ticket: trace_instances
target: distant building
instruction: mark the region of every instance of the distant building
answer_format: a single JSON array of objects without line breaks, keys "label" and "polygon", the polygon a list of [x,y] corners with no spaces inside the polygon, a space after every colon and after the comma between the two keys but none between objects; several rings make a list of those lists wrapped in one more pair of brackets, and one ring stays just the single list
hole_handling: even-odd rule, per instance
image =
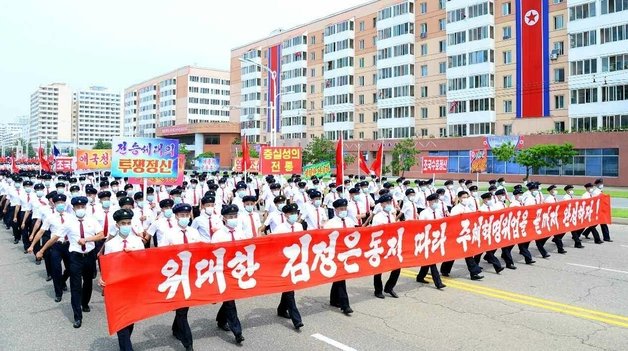
[{"label": "distant building", "polygon": [[72,141],[72,94],[69,86],[64,83],[55,83],[41,86],[31,95],[30,129],[29,142],[33,145],[40,143],[62,141],[68,142]]},{"label": "distant building", "polygon": [[[25,141],[29,140],[29,120],[28,116],[20,116],[15,122],[11,122],[3,124],[0,124],[0,144],[2,148],[2,155],[4,155],[6,150],[10,150],[15,148],[16,144],[19,139],[23,139]],[[21,147],[24,148],[25,144]]]},{"label": "distant building", "polygon": [[74,91],[73,96],[72,123],[72,141],[80,148],[90,149],[98,140],[109,141],[114,137],[118,137],[122,135],[122,125],[121,94],[117,92],[113,92],[103,87],[97,87],[93,86],[88,89]]}]

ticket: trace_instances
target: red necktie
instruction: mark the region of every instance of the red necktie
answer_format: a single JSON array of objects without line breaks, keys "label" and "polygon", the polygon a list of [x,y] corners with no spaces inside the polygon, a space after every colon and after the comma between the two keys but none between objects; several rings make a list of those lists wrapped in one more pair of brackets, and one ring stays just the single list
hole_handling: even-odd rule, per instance
[{"label": "red necktie", "polygon": [[30,195],[31,194],[27,193],[27,202],[30,202]]},{"label": "red necktie", "polygon": [[92,214],[95,214],[95,206],[92,202],[91,206],[92,208]]},{"label": "red necktie", "polygon": [[196,191],[197,190],[193,189],[194,196],[193,197],[193,205],[196,206],[197,200],[197,196]]},{"label": "red necktie", "polygon": [[451,190],[452,189],[449,189],[450,197],[450,204],[454,205],[453,204],[453,194]]},{"label": "red necktie", "polygon": [[213,233],[212,228],[211,217],[208,217],[208,223],[209,233],[208,233],[211,239],[212,231]]},{"label": "red necktie", "polygon": [[294,232],[294,225],[291,225],[291,232]]},{"label": "red necktie", "polygon": [[188,238],[187,240],[186,232],[183,230],[181,231],[183,235],[183,243],[186,244],[188,243]]},{"label": "red necktie", "polygon": [[234,230],[229,230],[230,236],[231,234],[232,241],[235,241],[234,234]]},{"label": "red necktie", "polygon": [[170,219],[167,220],[169,228],[172,228],[172,225]]},{"label": "red necktie", "polygon": [[[359,207],[356,201],[354,199],[355,207],[356,205],[357,214],[359,217],[360,213],[361,215]],[[358,225],[361,225],[361,218],[358,217]]]},{"label": "red necktie", "polygon": [[417,211],[416,206],[414,202],[411,202],[413,207],[413,219],[416,220],[417,218]]},{"label": "red necktie", "polygon": [[387,214],[387,218],[389,225],[391,223],[390,214]]},{"label": "red necktie", "polygon": [[342,222],[343,228],[347,228],[346,223],[344,218],[343,217]]},{"label": "red necktie", "polygon": [[62,225],[63,224],[64,224],[63,214],[61,213],[59,213]]},{"label": "red necktie", "polygon": [[108,233],[108,210],[104,212],[105,214],[104,224],[103,226],[104,236],[107,237]]},{"label": "red necktie", "polygon": [[317,228],[315,229],[320,229],[320,213],[318,209],[318,208],[316,209],[317,215]]},{"label": "red necktie", "polygon": [[253,235],[255,237],[257,236],[257,232],[255,227],[255,223],[253,217],[253,213],[250,213],[249,215],[250,219],[250,223]]},{"label": "red necktie", "polygon": [[476,211],[479,211],[479,206],[476,198],[474,196],[474,200],[476,207]]},{"label": "red necktie", "polygon": [[[83,220],[79,220],[80,227],[79,225],[80,232],[80,238],[83,239],[85,238],[84,228],[83,224]],[[81,245],[82,252],[86,250],[86,245]]]},{"label": "red necktie", "polygon": [[125,238],[123,241],[123,250],[126,250],[127,246],[127,241]]}]

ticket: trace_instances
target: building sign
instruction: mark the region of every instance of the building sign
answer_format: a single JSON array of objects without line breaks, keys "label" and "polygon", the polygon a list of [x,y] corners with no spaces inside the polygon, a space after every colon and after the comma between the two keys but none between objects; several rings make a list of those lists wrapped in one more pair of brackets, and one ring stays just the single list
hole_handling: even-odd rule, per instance
[{"label": "building sign", "polygon": [[[177,178],[179,162],[178,153],[178,140],[172,139],[150,138],[114,138],[112,151],[112,176],[117,177],[156,178]],[[185,167],[182,163],[181,167]]]},{"label": "building sign", "polygon": [[448,172],[448,157],[444,156],[427,156],[422,158],[422,173],[427,174],[442,174]]},{"label": "building sign", "polygon": [[485,136],[483,143],[486,148],[489,149],[497,148],[504,144],[510,143],[518,149],[523,148],[524,144],[524,136]]},{"label": "building sign", "polygon": [[303,167],[303,175],[305,179],[311,179],[312,176],[316,176],[319,178],[326,177],[331,175],[331,165],[329,161],[321,162]]},{"label": "building sign", "polygon": [[72,157],[57,157],[54,162],[54,168],[56,172],[72,172],[74,169],[74,158]]}]

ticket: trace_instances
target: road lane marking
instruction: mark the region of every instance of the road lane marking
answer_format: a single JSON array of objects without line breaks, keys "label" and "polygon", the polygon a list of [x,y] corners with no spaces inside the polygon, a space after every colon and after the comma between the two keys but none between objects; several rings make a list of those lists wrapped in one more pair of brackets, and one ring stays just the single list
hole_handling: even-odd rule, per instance
[{"label": "road lane marking", "polygon": [[620,245],[621,247],[628,248],[628,245]]},{"label": "road lane marking", "polygon": [[[527,295],[519,294],[469,283],[465,283],[449,278],[442,278],[448,287],[507,301],[526,305],[576,317],[600,322],[621,327],[628,328],[628,317],[583,308]],[[416,274],[410,271],[402,270],[402,275],[409,278],[415,278]],[[432,280],[428,275],[428,279]]]},{"label": "road lane marking", "polygon": [[598,270],[602,270],[612,272],[619,273],[628,274],[628,271],[624,271],[612,269],[604,268],[593,266],[579,264],[571,263],[565,263],[568,265],[580,267],[589,268]]},{"label": "road lane marking", "polygon": [[326,343],[339,349],[345,351],[357,351],[357,350],[330,338],[318,333],[312,335],[310,336]]}]

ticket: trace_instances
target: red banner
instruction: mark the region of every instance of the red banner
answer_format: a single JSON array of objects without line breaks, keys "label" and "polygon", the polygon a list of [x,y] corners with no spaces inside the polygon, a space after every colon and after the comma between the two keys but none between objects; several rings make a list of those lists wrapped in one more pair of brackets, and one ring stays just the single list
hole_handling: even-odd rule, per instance
[{"label": "red banner", "polygon": [[300,147],[262,147],[260,155],[260,170],[262,174],[302,174],[302,151]]},{"label": "red banner", "polygon": [[55,171],[58,172],[71,172],[75,169],[73,165],[74,161],[73,157],[57,157],[55,160]]},{"label": "red banner", "polygon": [[305,232],[266,236],[242,241],[217,244],[200,243],[154,248],[134,252],[109,254],[100,258],[103,278],[106,283],[105,299],[109,330],[111,334],[132,323],[182,307],[200,305],[306,288],[346,279],[368,276],[402,267],[417,267],[472,256],[486,251],[567,232],[601,223],[611,223],[610,196],[602,195],[591,199],[567,201],[526,207],[517,207],[489,213],[478,212],[431,221],[407,221],[379,226]]},{"label": "red banner", "polygon": [[442,174],[448,172],[448,156],[428,156],[426,157],[422,157],[422,173],[427,174],[431,173],[432,174]]},{"label": "red banner", "polygon": [[[250,158],[251,163],[248,169],[248,172],[259,172],[259,158]],[[234,159],[234,164],[232,170],[236,172],[243,172],[242,163],[242,158],[238,157]]]}]

